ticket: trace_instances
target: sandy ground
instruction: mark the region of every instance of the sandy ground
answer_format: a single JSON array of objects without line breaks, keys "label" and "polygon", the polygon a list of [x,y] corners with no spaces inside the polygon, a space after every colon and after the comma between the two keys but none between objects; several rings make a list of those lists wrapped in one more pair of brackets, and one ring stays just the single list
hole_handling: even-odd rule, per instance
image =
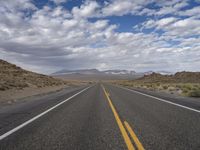
[{"label": "sandy ground", "polygon": [[40,88],[26,88],[22,90],[18,90],[14,89],[4,91],[0,91],[0,104],[11,104],[18,101],[23,98],[36,95],[41,94],[43,94],[56,91],[62,90],[63,88],[67,88],[68,86],[64,85],[66,86],[61,85],[63,86],[55,86]]}]

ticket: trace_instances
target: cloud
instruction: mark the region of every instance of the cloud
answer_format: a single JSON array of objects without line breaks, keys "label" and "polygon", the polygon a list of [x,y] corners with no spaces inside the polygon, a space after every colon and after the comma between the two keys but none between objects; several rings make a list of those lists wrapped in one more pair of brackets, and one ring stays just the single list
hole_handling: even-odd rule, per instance
[{"label": "cloud", "polygon": [[[183,69],[182,65],[188,66],[185,68],[191,70],[197,69],[192,64],[199,64],[198,54],[200,47],[199,42],[200,28],[200,21],[198,17],[198,7],[191,8],[184,11],[181,9],[188,5],[187,1],[174,0],[170,1],[158,1],[151,0],[147,2],[146,0],[123,0],[125,1],[113,0],[102,4],[95,1],[85,1],[79,6],[74,6],[71,10],[67,10],[62,4],[65,0],[54,1],[57,5],[53,6],[46,4],[42,8],[38,8],[33,4],[31,0],[20,0],[16,2],[11,0],[0,1],[0,58],[10,61],[30,70],[45,73],[51,73],[60,69],[92,68],[107,69],[135,69],[139,71],[150,70],[157,70],[165,68],[169,68],[173,70]],[[121,16],[128,14],[133,16],[140,15],[144,17],[144,22],[137,26],[138,30],[134,32],[130,31],[124,32],[117,31],[120,25],[113,24],[109,17],[116,16]],[[158,10],[148,7],[146,7],[150,4],[156,5]],[[187,54],[190,58],[190,61],[187,61]],[[149,32],[145,32],[146,29],[152,30]],[[170,16],[171,13],[177,14]],[[168,16],[163,15],[168,14]]]},{"label": "cloud", "polygon": [[122,15],[130,13],[141,8],[138,3],[136,3],[130,0],[126,0],[122,1],[118,0],[116,1],[112,1],[112,3],[106,5],[102,10],[102,14],[105,16],[115,15],[122,16]]},{"label": "cloud", "polygon": [[194,8],[183,11],[178,12],[179,15],[182,16],[191,16],[196,18],[200,18],[200,12],[199,14],[200,10],[200,6],[196,6],[198,7],[192,7]]},{"label": "cloud", "polygon": [[152,19],[147,21],[143,23],[143,27],[148,29],[149,28],[164,29],[165,29],[165,27],[169,25],[178,20],[178,18],[172,17],[166,17],[168,18],[163,18],[158,20],[154,20]]},{"label": "cloud", "polygon": [[161,30],[165,32],[162,34],[169,36],[176,36],[172,38],[185,37],[196,36],[200,34],[199,30],[200,28],[200,20],[192,17],[184,19],[172,17],[166,17],[168,18],[157,19],[159,20],[154,20],[152,19],[147,21],[142,24],[142,28],[146,29],[153,28],[157,30]]},{"label": "cloud", "polygon": [[96,68],[100,70],[105,70],[109,68],[109,66],[105,63],[99,63],[101,64],[97,64]]},{"label": "cloud", "polygon": [[95,15],[97,10],[100,6],[99,5],[96,1],[86,1],[82,6],[81,4],[80,9],[79,7],[75,7],[72,9],[72,13],[75,19],[76,18],[80,18],[82,17],[87,18],[91,17]]},{"label": "cloud", "polygon": [[31,1],[32,0],[17,0],[19,1],[7,0],[5,1],[3,0],[0,1],[1,8],[1,12],[9,12],[7,11],[14,12],[18,12],[20,10],[25,10],[25,9],[29,10],[33,10],[37,9],[35,6]]},{"label": "cloud", "polygon": [[158,26],[162,26],[160,27],[168,25],[176,21],[178,19],[173,17],[167,17],[169,18],[164,18],[158,21]]},{"label": "cloud", "polygon": [[183,8],[187,6],[188,6],[187,0],[182,1],[180,0],[174,0],[170,1],[162,1],[158,3],[158,6],[161,6],[159,10],[154,13],[154,15],[161,16],[167,15],[170,14],[176,14]]},{"label": "cloud", "polygon": [[200,34],[200,20],[199,20],[192,18],[189,18],[185,19],[177,20],[177,21],[170,24],[171,25],[166,26],[163,28],[162,29],[166,31],[165,35],[169,35],[178,37],[184,37],[197,36]]},{"label": "cloud", "polygon": [[[111,0],[111,2],[110,3],[106,3],[101,12],[102,14],[102,16],[112,16],[110,15],[117,16],[122,16],[128,14],[140,15],[144,15],[145,14],[150,16],[155,15],[159,15],[157,16],[170,14],[177,13],[183,8],[187,6],[188,6],[188,4],[187,0],[169,0],[171,1],[161,0],[158,1],[154,0],[122,0],[124,1],[118,0]],[[154,5],[159,8],[156,9],[148,8],[148,5]]]}]

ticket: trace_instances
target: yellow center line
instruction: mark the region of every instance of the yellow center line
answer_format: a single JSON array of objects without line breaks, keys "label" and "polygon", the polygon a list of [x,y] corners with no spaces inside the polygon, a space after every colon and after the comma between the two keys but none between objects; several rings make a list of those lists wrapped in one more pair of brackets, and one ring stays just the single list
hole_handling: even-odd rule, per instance
[{"label": "yellow center line", "polygon": [[140,141],[139,140],[136,135],[127,121],[124,121],[125,126],[128,131],[130,134],[138,149],[139,150],[144,150],[144,148]]},{"label": "yellow center line", "polygon": [[127,146],[128,150],[135,150],[135,149],[131,141],[131,140],[128,135],[124,126],[123,125],[122,121],[121,121],[119,116],[113,104],[112,103],[112,102],[108,94],[103,86],[102,84],[102,87],[105,94],[110,106],[115,118],[117,123],[122,135]]}]

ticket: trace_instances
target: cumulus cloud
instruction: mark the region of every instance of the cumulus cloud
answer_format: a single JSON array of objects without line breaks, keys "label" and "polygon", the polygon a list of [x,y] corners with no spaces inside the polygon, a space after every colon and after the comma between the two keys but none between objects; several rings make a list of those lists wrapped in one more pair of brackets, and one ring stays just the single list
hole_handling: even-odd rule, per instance
[{"label": "cumulus cloud", "polygon": [[178,19],[173,17],[167,17],[169,18],[164,18],[158,21],[157,24],[158,26],[162,28],[164,26],[166,26],[176,21]]},{"label": "cumulus cloud", "polygon": [[33,3],[32,4],[31,0],[21,0],[17,1],[9,0],[3,1],[5,0],[1,0],[0,2],[1,8],[1,12],[9,11],[10,12],[18,12],[20,10],[33,10],[37,9]]},{"label": "cumulus cloud", "polygon": [[[171,1],[162,0],[156,1],[158,0],[122,0],[124,1],[118,0],[111,0],[111,2],[109,3],[105,3],[105,5],[101,11],[102,15],[104,16],[108,16],[112,15],[117,16],[122,16],[127,14],[144,15],[144,14],[152,16],[153,15],[165,15],[174,13],[178,13],[181,9],[187,6],[188,6],[188,4],[187,0],[169,0]],[[148,5],[152,5],[150,4],[157,6],[155,7],[159,7],[156,10],[151,8],[148,8]]]},{"label": "cumulus cloud", "polygon": [[166,26],[168,26],[177,20],[178,20],[178,18],[172,17],[166,17],[168,18],[163,18],[158,20],[154,20],[152,19],[145,22],[144,22],[142,27],[146,28],[150,28],[163,29],[164,30]]},{"label": "cumulus cloud", "polygon": [[200,6],[196,6],[198,7],[192,7],[194,8],[183,11],[178,12],[179,15],[182,16],[192,16],[194,18],[200,18],[200,12],[199,14],[200,10]]},{"label": "cumulus cloud", "polygon": [[140,1],[136,1],[134,2],[130,0],[126,0],[122,1],[120,0],[115,0],[117,1],[113,1],[110,3],[106,4],[106,5],[102,10],[102,14],[106,16],[115,15],[121,16],[125,14],[131,13],[140,9],[141,8],[140,4],[142,4],[142,1],[138,2]]},{"label": "cumulus cloud", "polygon": [[[189,71],[197,69],[192,64],[199,64],[198,53],[200,49],[199,41],[200,29],[200,23],[198,11],[198,7],[191,8],[184,11],[181,9],[188,5],[187,1],[174,0],[170,1],[140,0],[126,0],[122,1],[118,0],[112,0],[101,4],[96,1],[85,1],[79,6],[74,6],[71,10],[67,10],[62,4],[67,0],[52,0],[56,5],[53,7],[47,4],[41,8],[37,8],[31,0],[20,0],[16,1],[10,0],[0,2],[0,58],[13,62],[27,69],[43,73],[51,73],[60,69],[90,68],[109,69],[135,69],[139,71],[150,70],[157,70],[165,68],[168,70],[177,70],[182,69],[183,63]],[[133,15],[141,15],[147,19],[139,25],[137,32],[118,32],[119,25],[113,24],[108,18],[112,16],[122,16],[128,14]],[[157,6],[157,10],[152,8],[147,7],[149,3]],[[165,16],[163,15],[174,13],[177,16]],[[151,32],[142,32],[146,29],[151,29]],[[187,55],[191,58],[190,61],[187,61]],[[154,15],[155,17],[147,18]]]},{"label": "cumulus cloud", "polygon": [[87,1],[79,8],[80,7],[75,7],[72,9],[72,13],[75,18],[81,18],[85,17],[83,18],[88,18],[93,16],[96,15],[96,12],[99,7],[100,7],[98,3],[95,1]]}]

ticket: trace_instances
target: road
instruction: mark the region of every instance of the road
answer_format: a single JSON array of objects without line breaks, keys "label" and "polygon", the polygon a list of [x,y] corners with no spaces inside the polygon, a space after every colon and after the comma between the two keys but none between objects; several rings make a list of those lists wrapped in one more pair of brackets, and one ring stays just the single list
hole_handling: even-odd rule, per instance
[{"label": "road", "polygon": [[[194,103],[190,104],[189,100],[185,106],[169,99],[161,99],[112,85],[99,83],[89,87],[83,87],[58,94],[54,94],[41,98],[36,101],[27,102],[18,106],[14,106],[4,109],[0,109],[0,150],[42,150],[40,149],[55,150],[65,149],[74,150],[122,150],[131,149],[166,150],[196,150],[200,149],[200,107],[193,107]],[[197,101],[195,105],[200,106],[200,102]]]}]

